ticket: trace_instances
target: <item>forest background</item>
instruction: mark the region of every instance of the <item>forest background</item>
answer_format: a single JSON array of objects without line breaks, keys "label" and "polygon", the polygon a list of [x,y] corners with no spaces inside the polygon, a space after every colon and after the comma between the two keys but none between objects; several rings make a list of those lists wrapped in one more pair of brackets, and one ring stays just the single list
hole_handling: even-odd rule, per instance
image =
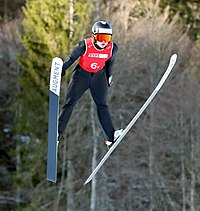
[{"label": "forest background", "polygon": [[[144,210],[155,211],[196,211],[200,210],[200,91],[200,4],[198,0],[171,1],[163,0],[158,1],[152,0],[98,0],[0,0],[0,104],[0,210],[20,210],[115,211]],[[94,105],[88,92],[82,98],[75,109],[63,139],[59,146],[58,163],[58,180],[56,184],[46,181],[47,140],[48,116],[48,93],[50,68],[52,57],[59,56],[64,59],[68,57],[78,41],[90,36],[92,24],[98,20],[108,20],[113,27],[113,40],[120,46],[113,71],[114,85],[109,89],[108,102],[114,123],[117,128],[124,128],[150,95],[167,67],[170,56],[174,53],[178,53],[178,61],[168,80],[156,98],[121,143],[94,179],[90,185],[82,186],[95,165],[106,152]],[[73,66],[62,80],[60,105],[62,105]]]}]

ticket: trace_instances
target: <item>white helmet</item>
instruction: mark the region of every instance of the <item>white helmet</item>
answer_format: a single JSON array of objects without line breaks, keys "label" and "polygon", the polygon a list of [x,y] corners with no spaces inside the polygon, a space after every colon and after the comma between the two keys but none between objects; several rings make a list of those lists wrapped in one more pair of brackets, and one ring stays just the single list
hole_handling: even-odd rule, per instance
[{"label": "white helmet", "polygon": [[111,25],[107,22],[103,21],[99,21],[95,23],[92,27],[92,34],[107,34],[112,35],[112,29]]}]

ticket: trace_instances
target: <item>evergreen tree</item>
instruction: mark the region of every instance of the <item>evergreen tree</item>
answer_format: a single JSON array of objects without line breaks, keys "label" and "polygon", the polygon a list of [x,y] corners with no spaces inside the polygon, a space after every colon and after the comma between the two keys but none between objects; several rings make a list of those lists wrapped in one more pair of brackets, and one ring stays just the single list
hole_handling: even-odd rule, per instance
[{"label": "evergreen tree", "polygon": [[45,133],[45,128],[47,117],[46,119],[47,114],[49,74],[51,59],[56,56],[64,57],[68,54],[72,47],[86,32],[82,25],[86,28],[90,18],[85,16],[88,14],[89,7],[86,6],[85,1],[73,1],[69,2],[65,0],[56,1],[44,0],[45,1],[37,0],[33,1],[27,1],[23,11],[25,15],[22,22],[23,30],[21,37],[22,43],[25,49],[24,56],[19,57],[19,61],[21,65],[21,74],[20,79],[22,88],[19,97],[19,104],[22,105],[20,109],[20,115],[22,118],[18,119],[22,127],[22,131],[26,133],[33,133],[37,136],[44,137]]},{"label": "evergreen tree", "polygon": [[[56,56],[63,58],[70,53],[75,44],[87,34],[86,30],[90,28],[90,14],[92,14],[92,4],[86,0],[73,0],[69,1],[63,0],[57,0],[53,1],[49,0],[27,0],[25,7],[23,7],[22,31],[20,34],[22,44],[24,48],[23,55],[18,56],[18,60],[20,65],[20,74],[19,78],[20,82],[20,92],[18,95],[15,108],[16,110],[16,114],[15,129],[20,138],[18,139],[26,141],[26,143],[18,142],[17,149],[17,156],[19,159],[19,165],[16,174],[18,189],[19,190],[23,187],[24,191],[17,194],[24,198],[22,193],[28,189],[33,191],[31,195],[26,196],[26,201],[31,199],[34,200],[34,193],[40,192],[39,195],[44,191],[43,188],[33,190],[33,188],[46,178],[46,164],[47,142],[47,136],[48,96],[49,82],[51,59]],[[26,136],[26,140],[22,138]],[[34,207],[34,203],[30,203]]]}]

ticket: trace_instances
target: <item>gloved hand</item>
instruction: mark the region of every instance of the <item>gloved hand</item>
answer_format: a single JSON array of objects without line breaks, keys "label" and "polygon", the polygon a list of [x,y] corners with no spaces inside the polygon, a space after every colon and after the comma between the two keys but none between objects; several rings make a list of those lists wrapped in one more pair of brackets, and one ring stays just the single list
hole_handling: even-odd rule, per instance
[{"label": "gloved hand", "polygon": [[111,74],[108,78],[108,86],[110,87],[113,83],[113,76]]}]

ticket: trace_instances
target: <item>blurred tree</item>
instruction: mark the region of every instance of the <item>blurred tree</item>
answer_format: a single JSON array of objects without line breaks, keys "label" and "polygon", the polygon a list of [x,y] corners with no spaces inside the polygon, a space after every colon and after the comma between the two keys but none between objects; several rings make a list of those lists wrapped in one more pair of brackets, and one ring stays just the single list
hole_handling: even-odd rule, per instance
[{"label": "blurred tree", "polygon": [[[19,158],[19,166],[16,177],[18,187],[23,188],[25,191],[32,188],[45,179],[46,165],[46,148],[47,142],[41,140],[47,140],[48,95],[50,67],[52,58],[56,56],[63,58],[71,51],[74,46],[87,32],[88,27],[87,26],[90,22],[90,16],[92,12],[92,4],[86,0],[72,0],[69,2],[65,0],[54,1],[48,0],[27,0],[25,7],[22,8],[24,15],[22,19],[22,30],[20,34],[22,44],[24,48],[23,54],[17,56],[20,66],[20,76],[19,74],[20,87],[15,106],[16,110],[15,129],[16,132],[19,136],[19,140],[23,141],[22,134],[29,137],[28,142],[18,142],[17,149],[17,154]],[[31,204],[32,207],[36,206],[38,209],[40,198]],[[33,200],[34,194],[26,198],[26,200]],[[42,192],[42,189],[35,189],[35,193]],[[59,204],[59,199],[57,199],[57,205],[55,205],[55,210]],[[17,195],[20,195],[24,198],[23,191]],[[41,198],[44,196],[39,194]]]},{"label": "blurred tree", "polygon": [[0,22],[4,22],[5,20],[17,18],[15,17],[19,16],[21,7],[22,6],[25,4],[25,0],[16,0],[18,1],[12,0],[0,0]]},{"label": "blurred tree", "polygon": [[[48,0],[43,1],[37,0],[32,1],[27,1],[26,5],[23,9],[24,15],[25,15],[22,21],[23,30],[21,36],[22,43],[25,50],[24,55],[19,56],[19,60],[21,67],[21,74],[20,78],[21,84],[21,88],[18,103],[24,105],[21,108],[19,113],[22,118],[18,119],[20,125],[22,130],[30,133],[31,131],[35,134],[39,135],[39,137],[45,137],[45,129],[41,130],[46,123],[46,116],[48,109],[47,105],[49,77],[49,69],[52,58],[56,56],[64,57],[71,49],[73,44],[77,42],[79,38],[83,36],[87,32],[80,26],[85,25],[90,21],[86,17],[86,7],[83,3],[81,9],[80,4],[77,0],[74,3],[73,25],[71,25],[70,18],[70,3],[66,4],[66,0],[56,1],[53,2]],[[36,128],[33,132],[32,128]]]},{"label": "blurred tree", "polygon": [[11,153],[16,146],[16,143],[13,139],[13,134],[12,127],[14,116],[13,106],[15,102],[15,95],[18,89],[17,84],[17,79],[19,70],[18,68],[19,66],[16,61],[15,54],[21,50],[21,46],[19,41],[17,37],[15,36],[15,32],[18,28],[20,24],[20,19],[15,19],[13,20],[4,22],[0,27],[0,60],[1,64],[0,73],[1,77],[0,78],[0,124],[0,161],[1,165],[0,170],[0,177],[2,178],[0,184],[1,190],[1,198],[3,199],[0,204],[0,210],[6,210],[6,207],[14,210],[15,204],[13,191],[15,188],[13,186],[11,174],[16,170],[15,160]]},{"label": "blurred tree", "polygon": [[160,0],[160,7],[163,9],[169,6],[170,10],[170,13],[171,17],[178,13],[180,16],[180,18],[186,26],[190,28],[189,35],[190,33],[191,38],[195,39],[200,39],[200,16],[199,17],[200,11],[200,1],[198,0],[178,0],[180,1],[174,0]]}]

